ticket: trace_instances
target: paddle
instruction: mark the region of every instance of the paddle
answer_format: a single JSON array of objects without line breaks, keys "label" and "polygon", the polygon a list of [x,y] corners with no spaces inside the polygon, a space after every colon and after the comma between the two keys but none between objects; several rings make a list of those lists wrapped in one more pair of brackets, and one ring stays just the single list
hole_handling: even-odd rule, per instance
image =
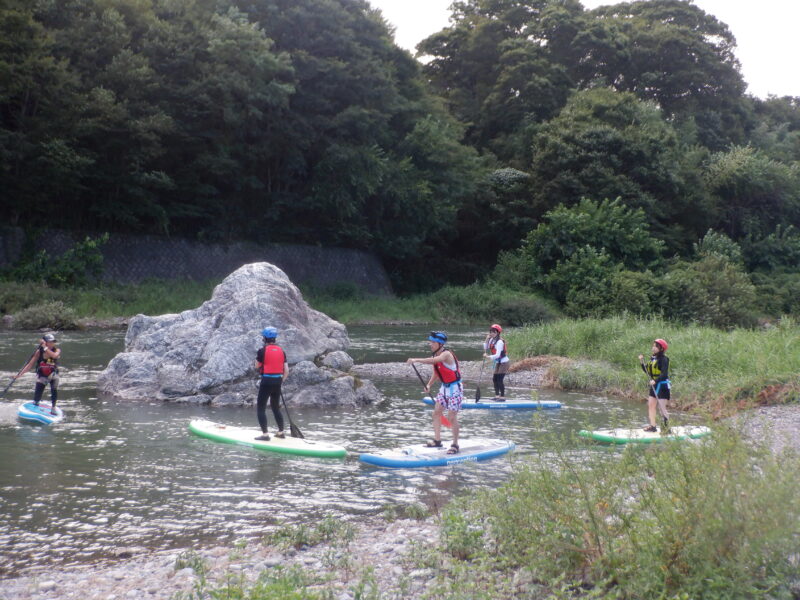
[{"label": "paddle", "polygon": [[[428,393],[427,389],[427,385],[421,376],[416,367],[414,363],[411,363],[412,367],[414,370],[422,385],[424,390]],[[441,416],[441,423],[446,427],[451,428],[452,426],[449,420],[443,413]]]},{"label": "paddle", "polygon": [[280,396],[283,402],[290,425],[290,436],[298,438],[304,438],[304,436],[297,426],[296,426],[292,420],[287,406],[283,395],[281,390]]},{"label": "paddle", "polygon": [[478,383],[476,388],[475,403],[479,403],[481,395],[480,389],[480,385],[482,380],[482,375],[485,363],[485,359],[484,359],[481,366]]},{"label": "paddle", "polygon": [[13,378],[0,395],[0,399],[4,398],[6,394],[10,388],[20,375],[20,374],[25,367],[40,349],[40,346],[38,346],[31,355],[25,362],[18,372],[17,375]]}]

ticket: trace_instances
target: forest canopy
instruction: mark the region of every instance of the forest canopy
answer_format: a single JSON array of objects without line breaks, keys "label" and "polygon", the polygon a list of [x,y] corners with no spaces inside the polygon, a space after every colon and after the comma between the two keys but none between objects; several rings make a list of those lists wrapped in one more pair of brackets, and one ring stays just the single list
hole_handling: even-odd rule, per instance
[{"label": "forest canopy", "polygon": [[[418,59],[395,44],[387,21],[365,0],[0,0],[0,206],[6,223],[31,229],[53,227],[85,232],[138,232],[215,241],[295,242],[366,249],[375,252],[389,269],[399,291],[468,283],[491,274],[497,281],[550,295],[577,314],[591,314],[621,291],[595,289],[594,305],[563,279],[570,273],[589,279],[600,272],[626,290],[637,277],[661,283],[708,273],[714,260],[729,261],[732,285],[771,286],[772,312],[798,312],[789,290],[797,288],[800,247],[800,98],[748,97],[735,54],[734,31],[687,0],[634,1],[588,10],[577,0],[465,0],[452,3],[451,25],[420,43]],[[618,224],[625,240],[638,239],[634,255],[606,245],[584,226],[587,218]],[[738,259],[698,251],[721,237],[737,247]],[[546,239],[567,226],[570,245]]]}]

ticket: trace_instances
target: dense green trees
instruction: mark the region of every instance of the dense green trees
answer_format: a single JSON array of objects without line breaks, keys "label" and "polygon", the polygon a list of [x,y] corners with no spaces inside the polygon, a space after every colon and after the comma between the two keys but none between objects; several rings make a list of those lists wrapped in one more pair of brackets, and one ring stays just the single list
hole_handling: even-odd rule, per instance
[{"label": "dense green trees", "polygon": [[[713,322],[751,322],[754,313],[796,312],[800,235],[800,98],[749,98],[734,55],[735,38],[726,25],[686,0],[640,0],[586,10],[578,0],[463,0],[453,3],[451,25],[420,43],[421,62],[396,46],[380,13],[361,0],[0,0],[0,207],[7,223],[33,228],[59,226],[85,231],[136,231],[211,240],[289,241],[363,248],[378,252],[401,291],[470,283],[491,271],[504,284],[551,295],[572,314],[606,314],[622,309]],[[685,298],[680,312],[670,313],[657,298]]]}]

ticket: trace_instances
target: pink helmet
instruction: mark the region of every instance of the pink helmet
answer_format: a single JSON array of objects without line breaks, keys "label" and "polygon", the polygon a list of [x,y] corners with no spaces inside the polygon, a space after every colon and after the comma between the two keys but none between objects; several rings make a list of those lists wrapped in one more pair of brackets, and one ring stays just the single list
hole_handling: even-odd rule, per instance
[{"label": "pink helmet", "polygon": [[660,346],[662,350],[662,351],[666,351],[668,348],[668,344],[664,339],[658,338],[660,339],[655,339],[654,342]]},{"label": "pink helmet", "polygon": [[497,333],[502,333],[502,327],[498,324],[492,324],[490,328],[491,329],[496,330],[499,332]]}]

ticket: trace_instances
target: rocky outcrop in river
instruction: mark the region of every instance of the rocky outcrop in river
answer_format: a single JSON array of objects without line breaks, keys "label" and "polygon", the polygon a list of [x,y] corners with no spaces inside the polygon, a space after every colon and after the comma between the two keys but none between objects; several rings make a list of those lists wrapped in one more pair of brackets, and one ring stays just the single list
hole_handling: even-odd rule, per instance
[{"label": "rocky outcrop in river", "polygon": [[100,392],[128,399],[157,399],[222,404],[242,404],[253,401],[257,391],[257,374],[253,367],[253,361],[262,342],[261,331],[266,325],[278,327],[278,342],[286,352],[291,372],[284,385],[285,397],[303,405],[345,405],[368,404],[380,398],[380,394],[372,383],[346,373],[353,361],[346,353],[349,341],[344,325],[309,307],[298,289],[280,269],[271,264],[262,262],[242,266],[216,287],[210,300],[195,309],[153,317],[140,314],[130,320],[125,340],[125,351],[116,356],[97,379]]}]

